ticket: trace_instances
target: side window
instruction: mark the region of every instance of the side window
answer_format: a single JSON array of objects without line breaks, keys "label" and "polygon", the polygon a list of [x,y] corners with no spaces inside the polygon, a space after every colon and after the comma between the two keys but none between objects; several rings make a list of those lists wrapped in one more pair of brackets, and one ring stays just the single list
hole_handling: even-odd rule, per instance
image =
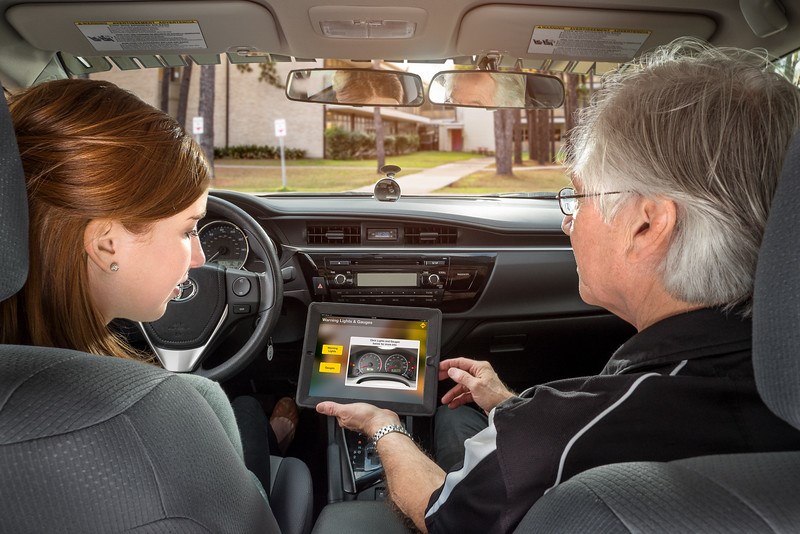
[{"label": "side window", "polygon": [[783,57],[776,61],[776,64],[780,70],[784,73],[784,75],[796,85],[800,87],[800,50],[797,50]]}]

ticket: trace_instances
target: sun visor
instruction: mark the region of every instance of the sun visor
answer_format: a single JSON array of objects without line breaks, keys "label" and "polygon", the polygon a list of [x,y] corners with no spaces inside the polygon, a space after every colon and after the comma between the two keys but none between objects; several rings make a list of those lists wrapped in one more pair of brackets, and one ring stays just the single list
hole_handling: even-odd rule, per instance
[{"label": "sun visor", "polygon": [[470,10],[463,18],[457,37],[457,51],[464,55],[496,51],[514,58],[571,62],[590,61],[616,63],[628,61],[645,51],[684,35],[689,35],[707,39],[715,32],[716,24],[712,19],[702,15],[645,11],[584,9],[576,8],[498,5],[486,5]]},{"label": "sun visor", "polygon": [[138,54],[218,54],[239,48],[270,52],[280,52],[280,41],[276,24],[272,14],[263,6],[246,1],[227,0],[223,1],[197,1],[98,3],[19,4],[7,10],[6,19],[30,44],[40,49],[67,52],[76,56],[130,56]]}]

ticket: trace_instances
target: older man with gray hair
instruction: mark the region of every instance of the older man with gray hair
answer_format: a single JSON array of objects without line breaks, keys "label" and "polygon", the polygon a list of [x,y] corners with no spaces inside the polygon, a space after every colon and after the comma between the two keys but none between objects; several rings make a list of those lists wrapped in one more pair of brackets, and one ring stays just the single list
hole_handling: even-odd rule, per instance
[{"label": "older man with gray hair", "polygon": [[[565,217],[561,228],[570,236],[578,268],[580,296],[588,303],[604,307],[635,326],[638,333],[616,351],[599,375],[542,384],[517,395],[506,389],[488,363],[458,358],[442,361],[439,375],[457,383],[444,394],[436,422],[436,437],[461,435],[466,438],[460,461],[447,473],[425,456],[407,436],[391,429],[400,422],[394,413],[364,404],[321,403],[316,410],[337,417],[341,425],[379,437],[376,446],[383,462],[392,500],[421,530],[435,532],[505,532],[513,530],[533,502],[562,481],[593,466],[626,461],[664,461],[700,455],[800,449],[800,433],[766,409],[756,391],[751,360],[751,306],[756,259],[788,142],[800,125],[800,92],[775,70],[763,53],[712,48],[694,40],[682,39],[606,76],[590,106],[581,113],[568,156],[573,185],[556,196]],[[484,429],[473,435],[447,423],[456,414]],[[489,416],[462,406],[474,402]]]}]

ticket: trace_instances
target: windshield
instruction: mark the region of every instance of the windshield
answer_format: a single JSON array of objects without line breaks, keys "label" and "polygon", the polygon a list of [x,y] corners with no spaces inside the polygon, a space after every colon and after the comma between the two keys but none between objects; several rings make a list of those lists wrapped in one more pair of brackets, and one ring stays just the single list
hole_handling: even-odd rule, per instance
[{"label": "windshield", "polygon": [[[564,107],[585,105],[597,76],[559,73],[567,90],[565,106],[552,110],[492,110],[432,104],[426,100],[421,107],[377,107],[290,101],[285,94],[285,82],[291,69],[338,68],[369,68],[371,63],[328,60],[303,63],[269,63],[233,65],[224,56],[220,65],[122,71],[116,70],[89,75],[116,83],[176,117],[211,154],[213,141],[214,188],[256,193],[326,193],[371,194],[375,183],[386,174],[378,172],[381,164],[401,167],[394,177],[400,183],[403,194],[483,195],[557,191],[569,183],[557,157],[570,124],[565,119]],[[462,68],[448,63],[429,64],[371,62],[373,68],[411,72],[421,77],[426,90],[435,72]],[[214,76],[211,85],[203,79]]]},{"label": "windshield", "polygon": [[[372,194],[376,182],[387,174],[379,169],[386,164],[401,168],[393,174],[405,195],[528,195],[539,192],[555,192],[570,183],[560,157],[576,109],[587,105],[601,78],[593,73],[550,73],[562,79],[565,89],[564,106],[550,110],[500,110],[432,104],[426,99],[420,107],[379,107],[289,101],[284,84],[291,69],[346,68],[372,68],[409,72],[420,76],[426,91],[434,75],[440,71],[472,68],[447,63],[401,63],[319,60],[314,62],[231,64],[224,55],[220,64],[159,69],[113,70],[89,76],[114,82],[176,117],[196,138],[213,161],[215,188],[262,194],[294,194],[313,193]],[[780,58],[775,65],[797,85],[800,80],[800,50]]]}]

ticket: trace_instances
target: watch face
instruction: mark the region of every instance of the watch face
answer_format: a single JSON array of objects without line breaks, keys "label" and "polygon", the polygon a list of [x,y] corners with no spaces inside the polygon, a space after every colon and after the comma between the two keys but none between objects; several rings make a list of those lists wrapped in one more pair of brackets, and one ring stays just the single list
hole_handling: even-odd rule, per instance
[{"label": "watch face", "polygon": [[374,195],[377,200],[382,201],[397,201],[400,197],[400,193],[401,193],[399,184],[393,178],[383,178],[376,183],[374,190]]}]

